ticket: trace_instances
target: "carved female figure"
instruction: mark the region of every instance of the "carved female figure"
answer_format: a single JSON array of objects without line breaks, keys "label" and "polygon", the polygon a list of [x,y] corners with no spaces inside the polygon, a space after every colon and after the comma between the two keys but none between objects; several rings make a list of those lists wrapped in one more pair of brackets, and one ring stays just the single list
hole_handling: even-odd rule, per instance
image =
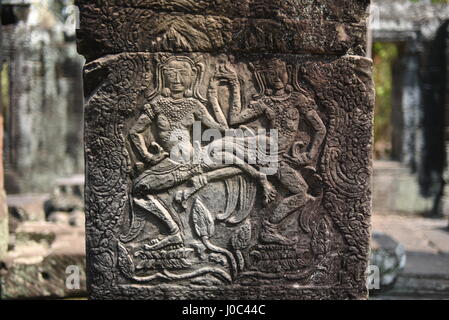
[{"label": "carved female figure", "polygon": [[[283,220],[295,211],[303,209],[307,202],[313,198],[308,192],[309,187],[301,173],[296,167],[303,167],[312,163],[318,155],[319,150],[326,134],[326,129],[315,108],[314,101],[308,97],[300,88],[294,88],[290,83],[294,82],[287,69],[287,65],[279,59],[271,59],[263,65],[259,65],[255,75],[262,93],[243,110],[240,103],[235,103],[230,112],[230,125],[245,124],[264,115],[268,120],[270,129],[278,130],[279,168],[276,175],[277,179],[291,194],[280,203],[269,218],[264,222],[260,235],[260,240],[265,243],[287,245],[294,243],[294,241],[283,236],[278,231],[278,226]],[[310,144],[305,152],[299,151],[304,147],[304,143],[297,140],[298,127],[301,116],[306,120],[314,131]]]}]

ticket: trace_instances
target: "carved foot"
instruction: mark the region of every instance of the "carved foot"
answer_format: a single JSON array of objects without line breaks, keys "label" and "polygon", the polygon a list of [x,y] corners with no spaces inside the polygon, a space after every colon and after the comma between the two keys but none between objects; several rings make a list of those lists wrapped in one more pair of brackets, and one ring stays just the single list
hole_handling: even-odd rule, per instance
[{"label": "carved foot", "polygon": [[202,188],[207,185],[208,181],[206,177],[202,175],[191,177],[190,182],[192,186],[183,190],[176,192],[175,196],[175,200],[180,203],[183,204],[195,193]]},{"label": "carved foot", "polygon": [[152,251],[158,250],[170,245],[182,244],[183,242],[180,232],[171,235],[169,235],[161,240],[155,239],[151,240],[150,244],[144,245],[144,249]]},{"label": "carved foot", "polygon": [[276,226],[272,224],[267,221],[265,221],[262,226],[262,229],[259,236],[260,240],[261,241],[266,244],[272,244],[283,245],[287,246],[292,245],[296,243],[296,240],[289,239],[279,234],[278,230],[276,230]]}]

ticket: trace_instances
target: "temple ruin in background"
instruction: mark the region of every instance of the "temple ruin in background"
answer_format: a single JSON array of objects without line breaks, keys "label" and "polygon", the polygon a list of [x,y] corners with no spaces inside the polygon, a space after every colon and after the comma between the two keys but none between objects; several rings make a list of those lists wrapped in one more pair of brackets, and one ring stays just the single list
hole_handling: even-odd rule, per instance
[{"label": "temple ruin in background", "polygon": [[75,35],[76,21],[75,8],[71,1],[59,0],[38,1],[32,0],[3,0],[1,25],[2,41],[1,105],[4,122],[5,134],[4,147],[5,187],[8,194],[27,193],[46,193],[51,192],[57,179],[83,173],[82,131],[82,86],[81,71],[83,60],[76,52]]},{"label": "temple ruin in background", "polygon": [[[374,48],[373,57],[377,67],[382,74],[376,80],[378,93],[376,107],[376,134],[374,184],[374,210],[381,212],[398,212],[416,214],[439,215],[448,215],[447,205],[448,167],[447,145],[448,107],[447,88],[449,84],[447,72],[448,68],[448,47],[449,8],[448,4],[428,1],[413,2],[408,0],[374,0],[371,10],[371,25]],[[380,54],[385,56],[376,55],[376,48],[384,49]],[[382,87],[383,81],[387,81],[387,87]],[[384,91],[389,91],[383,98]],[[384,66],[380,63],[389,64]]]}]

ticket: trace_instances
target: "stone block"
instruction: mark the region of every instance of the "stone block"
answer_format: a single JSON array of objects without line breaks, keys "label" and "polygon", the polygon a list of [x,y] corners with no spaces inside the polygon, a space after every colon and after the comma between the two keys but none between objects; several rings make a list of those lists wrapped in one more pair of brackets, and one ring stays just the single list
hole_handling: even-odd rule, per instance
[{"label": "stone block", "polygon": [[[372,62],[364,57],[365,23],[358,18],[351,20],[342,10],[340,16],[329,13],[340,2],[318,1],[322,8],[317,16],[300,5],[294,6],[305,15],[286,12],[282,2],[240,1],[179,1],[130,1],[118,6],[113,0],[91,3],[78,1],[81,23],[78,32],[78,50],[88,59],[84,69],[85,98],[86,205],[87,269],[89,298],[100,299],[362,299],[367,297],[365,272],[368,264],[371,200],[373,99]],[[367,1],[346,1],[344,6],[356,10]],[[236,9],[222,11],[221,6]]]}]

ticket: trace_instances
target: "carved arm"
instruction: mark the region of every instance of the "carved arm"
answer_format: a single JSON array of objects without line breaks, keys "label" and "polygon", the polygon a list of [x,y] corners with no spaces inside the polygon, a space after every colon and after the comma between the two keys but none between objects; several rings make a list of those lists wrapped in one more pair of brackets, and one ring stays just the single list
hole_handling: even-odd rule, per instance
[{"label": "carved arm", "polygon": [[[224,124],[219,123],[216,121],[214,119],[210,114],[207,109],[203,104],[199,102],[198,107],[195,113],[196,118],[203,124],[207,127],[212,129],[216,129],[220,131],[220,132],[224,132],[228,128],[227,124],[222,125]],[[219,105],[218,108],[220,108]]]},{"label": "carved arm", "polygon": [[314,130],[315,132],[312,142],[309,147],[309,154],[311,159],[314,159],[318,154],[319,149],[323,142],[327,131],[325,126],[318,114],[314,109],[309,109],[305,114],[306,118]]},{"label": "carved arm", "polygon": [[219,124],[223,127],[228,128],[228,123],[226,118],[219,104],[218,99],[218,80],[214,75],[210,80],[207,94],[208,100],[209,101],[211,105],[217,120]]},{"label": "carved arm", "polygon": [[149,151],[144,138],[143,133],[148,129],[152,122],[151,118],[144,112],[139,118],[137,122],[131,129],[129,135],[130,139],[140,155],[147,163],[154,164],[159,162],[168,155],[155,141],[150,144],[157,148],[158,152],[157,154],[154,154]]},{"label": "carved arm", "polygon": [[[310,143],[306,152],[302,152],[298,151],[303,147],[303,142],[297,142],[293,144],[292,151],[292,156],[286,154],[283,156],[295,166],[300,166],[309,165],[317,157],[319,149],[323,142],[327,131],[325,126],[318,114],[313,108],[309,108],[309,109],[303,112],[303,114],[315,132]],[[299,107],[300,109],[306,107],[307,109],[307,105],[303,107]]]}]

